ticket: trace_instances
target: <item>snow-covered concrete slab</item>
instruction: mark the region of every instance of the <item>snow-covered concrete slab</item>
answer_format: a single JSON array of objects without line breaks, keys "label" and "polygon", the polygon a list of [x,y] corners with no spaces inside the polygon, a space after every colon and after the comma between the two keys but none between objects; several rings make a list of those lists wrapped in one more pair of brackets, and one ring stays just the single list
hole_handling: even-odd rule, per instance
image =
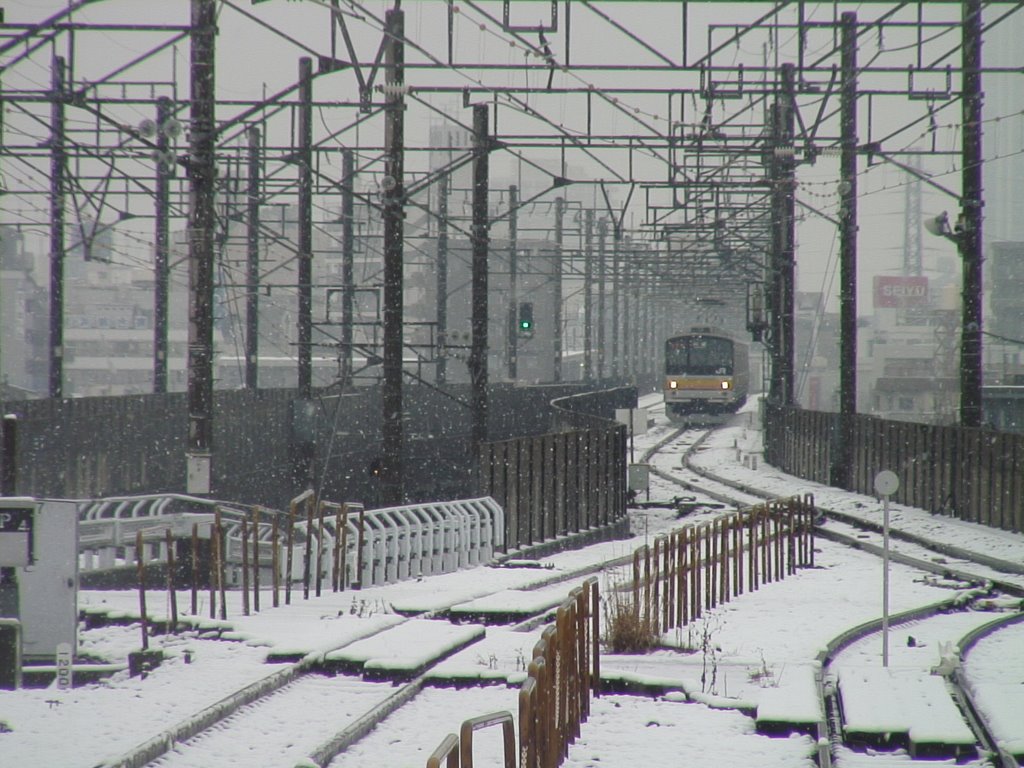
[{"label": "snow-covered concrete slab", "polygon": [[448,622],[424,619],[407,621],[371,638],[356,642],[344,648],[326,654],[324,660],[327,667],[352,672],[362,672],[368,679],[409,679],[435,661],[446,657],[484,637],[485,629],[478,625],[453,625]]},{"label": "snow-covered concrete slab", "polygon": [[951,697],[944,678],[915,669],[844,667],[839,676],[838,685],[843,709],[844,731],[848,741],[876,745],[905,746],[913,753],[944,754],[956,755],[974,749],[975,739]]},{"label": "snow-covered concrete slab", "polygon": [[773,685],[762,689],[758,697],[756,719],[758,732],[778,732],[787,731],[816,732],[818,724],[823,721],[824,715],[818,681],[819,667],[815,664],[801,665],[788,665],[779,679],[775,680]]},{"label": "snow-covered concrete slab", "polygon": [[567,598],[572,587],[563,582],[549,587],[532,590],[506,590],[455,605],[450,609],[449,614],[453,619],[471,619],[490,624],[497,623],[507,623],[525,617],[538,615],[557,609]]}]

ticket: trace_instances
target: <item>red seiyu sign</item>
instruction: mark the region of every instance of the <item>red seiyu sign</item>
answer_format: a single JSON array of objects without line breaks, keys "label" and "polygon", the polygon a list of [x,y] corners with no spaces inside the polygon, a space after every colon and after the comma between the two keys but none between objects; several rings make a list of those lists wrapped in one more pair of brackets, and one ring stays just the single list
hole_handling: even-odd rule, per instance
[{"label": "red seiyu sign", "polygon": [[874,276],[874,307],[879,308],[894,308],[926,306],[928,299],[928,278],[921,276]]}]

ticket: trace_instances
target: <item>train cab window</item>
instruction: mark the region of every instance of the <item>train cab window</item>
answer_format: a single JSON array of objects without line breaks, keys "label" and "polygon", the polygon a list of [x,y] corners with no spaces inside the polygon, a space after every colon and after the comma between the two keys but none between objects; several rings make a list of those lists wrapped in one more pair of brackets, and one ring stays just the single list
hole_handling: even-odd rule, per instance
[{"label": "train cab window", "polygon": [[692,336],[670,339],[666,346],[666,375],[733,375],[733,346],[731,340],[717,337]]}]

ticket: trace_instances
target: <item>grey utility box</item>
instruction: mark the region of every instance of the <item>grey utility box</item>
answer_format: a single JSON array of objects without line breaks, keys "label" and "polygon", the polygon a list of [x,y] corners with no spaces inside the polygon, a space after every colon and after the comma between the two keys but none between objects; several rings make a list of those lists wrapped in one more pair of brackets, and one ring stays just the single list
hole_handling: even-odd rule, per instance
[{"label": "grey utility box", "polygon": [[9,618],[17,618],[20,624],[22,660],[53,662],[59,644],[69,644],[74,655],[77,650],[78,529],[76,503],[69,501],[0,497],[0,568],[13,568],[17,592],[16,611],[5,610]]}]

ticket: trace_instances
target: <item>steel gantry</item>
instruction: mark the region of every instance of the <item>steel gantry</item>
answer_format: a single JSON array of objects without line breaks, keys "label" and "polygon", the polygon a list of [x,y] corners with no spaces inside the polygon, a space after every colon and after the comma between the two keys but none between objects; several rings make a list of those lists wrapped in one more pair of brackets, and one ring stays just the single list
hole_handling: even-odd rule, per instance
[{"label": "steel gantry", "polygon": [[[983,63],[982,43],[993,28],[1019,21],[1019,4],[1010,2],[788,2],[766,3],[552,1],[538,23],[534,5],[498,0],[399,5],[353,0],[262,1],[206,0],[166,4],[143,20],[122,0],[84,0],[18,19],[10,11],[0,34],[4,223],[8,241],[43,234],[47,238],[49,319],[45,388],[52,398],[77,393],[66,366],[68,358],[68,266],[73,256],[152,274],[153,305],[140,323],[150,332],[151,391],[187,389],[189,396],[189,488],[202,494],[217,482],[211,434],[214,382],[229,375],[218,365],[234,356],[242,386],[271,385],[272,358],[286,361],[299,391],[294,421],[297,485],[316,481],[309,447],[321,396],[372,381],[382,385],[382,502],[401,503],[402,387],[409,380],[472,384],[473,442],[485,440],[488,382],[512,378],[562,380],[579,351],[583,378],[625,377],[644,367],[654,374],[659,337],[687,323],[712,319],[739,333],[752,329],[770,356],[769,397],[780,404],[796,400],[794,305],[797,269],[824,252],[814,241],[830,229],[839,242],[840,430],[857,408],[857,295],[860,201],[887,191],[878,168],[903,173],[894,187],[919,182],[953,200],[960,212],[954,238],[962,263],[960,422],[975,426],[981,419],[983,136],[986,121],[1022,119],[983,112],[981,76],[1020,70]],[[175,348],[172,294],[188,293],[187,345]],[[513,320],[525,300],[538,315],[530,337],[520,335]],[[185,377],[171,375],[185,351]]]}]

